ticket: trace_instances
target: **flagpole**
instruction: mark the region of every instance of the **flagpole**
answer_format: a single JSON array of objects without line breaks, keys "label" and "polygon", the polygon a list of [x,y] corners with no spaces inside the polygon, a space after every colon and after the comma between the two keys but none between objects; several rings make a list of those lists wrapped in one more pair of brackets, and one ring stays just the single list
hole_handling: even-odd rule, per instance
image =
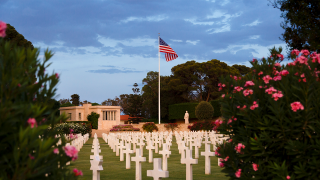
[{"label": "flagpole", "polygon": [[159,53],[158,51],[159,61],[159,75],[158,90],[158,100],[159,106],[158,104],[159,108],[158,106],[159,110],[158,114],[159,122],[160,125],[160,117],[161,119],[160,110],[160,34],[159,32],[158,41],[158,45],[159,51],[158,49]]}]

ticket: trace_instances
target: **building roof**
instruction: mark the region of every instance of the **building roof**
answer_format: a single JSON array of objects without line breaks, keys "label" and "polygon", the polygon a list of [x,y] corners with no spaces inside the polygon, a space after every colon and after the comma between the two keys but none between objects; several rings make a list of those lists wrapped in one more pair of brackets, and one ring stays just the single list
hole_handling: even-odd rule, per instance
[{"label": "building roof", "polygon": [[[128,115],[120,115],[120,121],[128,121],[130,116]],[[139,117],[137,118],[141,118],[143,117]]]}]

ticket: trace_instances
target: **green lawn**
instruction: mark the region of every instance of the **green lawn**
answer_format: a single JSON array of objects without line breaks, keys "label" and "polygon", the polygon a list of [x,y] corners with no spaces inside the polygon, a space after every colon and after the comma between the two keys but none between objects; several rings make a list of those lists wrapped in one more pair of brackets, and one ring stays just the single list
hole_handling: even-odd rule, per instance
[{"label": "green lawn", "polygon": [[[116,156],[115,152],[112,152],[112,150],[105,142],[102,138],[99,138],[99,141],[101,149],[101,154],[99,154],[103,156],[103,168],[104,170],[100,172],[100,176],[101,180],[107,179],[110,180],[135,180],[135,162],[131,161],[131,169],[126,169],[125,159],[124,157],[124,161],[120,161],[120,156]],[[204,143],[199,151],[199,155],[198,164],[193,165],[193,180],[224,180],[228,179],[225,174],[221,172],[222,168],[217,165],[217,157],[211,157],[211,175],[205,175],[204,158],[200,152],[204,151]],[[94,155],[91,153],[93,138],[90,138],[87,142],[82,148],[78,154],[78,158],[76,161],[72,161],[69,167],[70,169],[76,168],[82,171],[84,175],[78,179],[83,180],[92,180],[92,172],[90,169],[90,155]],[[185,180],[186,178],[186,165],[180,163],[181,154],[179,154],[175,138],[173,138],[171,149],[171,154],[168,160],[168,164],[169,178],[164,178],[162,179]],[[148,179],[152,180],[152,177],[147,177],[147,170],[153,170],[153,163],[148,163],[148,150],[144,149],[143,157],[146,157],[146,162],[142,162],[142,179]],[[162,158],[162,155],[157,153],[153,153],[153,158]],[[131,154],[131,157],[135,156],[135,154]],[[162,147],[158,149],[162,151]],[[194,149],[193,151],[193,159],[194,157]],[[212,145],[211,150],[212,152]]]}]

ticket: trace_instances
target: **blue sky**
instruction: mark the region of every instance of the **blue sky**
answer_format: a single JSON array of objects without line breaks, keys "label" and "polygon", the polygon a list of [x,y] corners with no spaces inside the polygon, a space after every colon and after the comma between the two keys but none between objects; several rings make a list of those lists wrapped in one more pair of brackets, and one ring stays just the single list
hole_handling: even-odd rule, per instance
[{"label": "blue sky", "polygon": [[[179,57],[167,63],[163,53],[161,53],[160,68],[160,75],[168,76],[172,74],[171,67],[193,60],[201,62],[217,59],[231,66],[235,64],[244,65],[251,67],[250,61],[254,58],[260,58],[269,56],[268,48],[283,46],[283,55],[286,55],[286,44],[278,39],[284,31],[279,25],[283,21],[280,10],[272,7],[267,0],[165,0],[45,0],[0,0],[0,20],[10,24],[36,47],[41,47],[40,60],[43,56],[43,51],[47,48],[53,51],[54,55],[51,59],[52,65],[47,69],[48,74],[54,72],[60,74],[60,81],[57,87],[57,95],[55,99],[69,98],[73,94],[79,94],[81,101],[85,100],[100,103],[109,98],[112,99],[121,94],[132,94],[133,83],[138,83],[140,90],[142,86],[142,79],[146,77],[149,71],[158,71],[158,35],[176,51]],[[280,64],[286,64],[290,61],[286,60]]]}]

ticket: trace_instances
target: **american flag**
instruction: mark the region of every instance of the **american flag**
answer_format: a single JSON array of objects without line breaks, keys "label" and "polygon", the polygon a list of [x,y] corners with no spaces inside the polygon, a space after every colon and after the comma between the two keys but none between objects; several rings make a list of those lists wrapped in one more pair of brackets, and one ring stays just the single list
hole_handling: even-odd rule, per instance
[{"label": "american flag", "polygon": [[167,62],[173,60],[177,58],[178,56],[174,50],[164,41],[160,38],[159,41],[159,48],[160,52],[162,52],[166,53],[165,56]]}]

